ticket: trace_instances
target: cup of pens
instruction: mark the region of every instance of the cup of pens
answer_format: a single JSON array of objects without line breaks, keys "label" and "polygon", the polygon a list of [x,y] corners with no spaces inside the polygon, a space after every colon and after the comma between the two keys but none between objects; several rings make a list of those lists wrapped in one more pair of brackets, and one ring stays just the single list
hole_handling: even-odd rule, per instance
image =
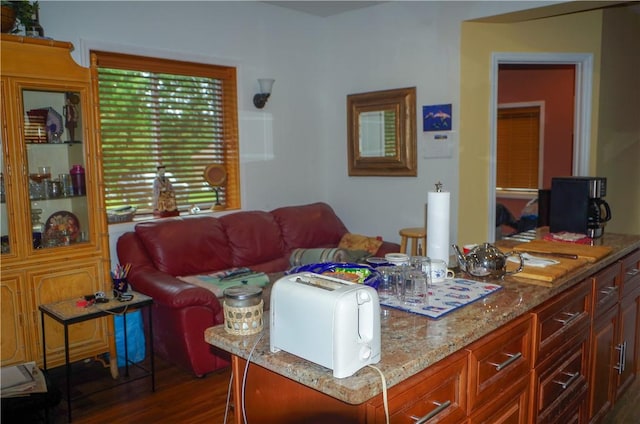
[{"label": "cup of pens", "polygon": [[127,278],[131,265],[129,264],[122,266],[118,264],[115,270],[111,272],[111,276],[113,285],[113,291],[114,297],[119,298],[120,296],[128,291],[128,282]]}]

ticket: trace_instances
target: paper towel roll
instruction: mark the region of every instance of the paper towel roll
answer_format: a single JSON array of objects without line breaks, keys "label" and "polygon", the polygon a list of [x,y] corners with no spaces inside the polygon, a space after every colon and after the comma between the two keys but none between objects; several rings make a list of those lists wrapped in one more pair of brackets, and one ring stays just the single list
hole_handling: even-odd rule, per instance
[{"label": "paper towel roll", "polygon": [[440,259],[446,262],[448,267],[450,246],[449,240],[450,210],[450,192],[428,192],[427,203],[427,256],[433,259]]}]

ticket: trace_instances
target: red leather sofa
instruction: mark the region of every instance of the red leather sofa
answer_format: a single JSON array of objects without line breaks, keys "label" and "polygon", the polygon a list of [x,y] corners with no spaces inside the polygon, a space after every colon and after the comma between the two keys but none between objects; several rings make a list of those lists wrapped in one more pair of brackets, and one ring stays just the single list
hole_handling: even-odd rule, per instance
[{"label": "red leather sofa", "polygon": [[[120,264],[132,264],[128,277],[132,289],[153,297],[153,328],[155,352],[166,360],[200,376],[228,365],[228,355],[204,341],[204,329],[223,323],[223,309],[220,301],[210,290],[182,281],[177,276],[199,275],[236,267],[248,267],[254,270],[269,273],[283,272],[289,268],[289,257],[292,250],[298,248],[326,248],[337,247],[342,237],[348,230],[329,205],[322,203],[284,207],[269,211],[242,211],[218,217],[206,216],[175,218],[136,224],[134,231],[123,234],[117,241],[117,251]],[[375,256],[399,251],[399,244],[383,242]]]}]

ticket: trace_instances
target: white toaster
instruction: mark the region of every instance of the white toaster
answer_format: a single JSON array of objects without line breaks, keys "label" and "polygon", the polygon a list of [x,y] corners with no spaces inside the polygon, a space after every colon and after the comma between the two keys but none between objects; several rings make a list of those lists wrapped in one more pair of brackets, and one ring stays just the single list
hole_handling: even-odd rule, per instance
[{"label": "white toaster", "polygon": [[337,378],[349,377],[366,365],[378,363],[381,357],[380,318],[380,308],[377,292],[371,287],[313,273],[299,273],[286,276],[276,281],[272,288],[270,304],[270,352],[285,351],[333,370],[333,376]]}]

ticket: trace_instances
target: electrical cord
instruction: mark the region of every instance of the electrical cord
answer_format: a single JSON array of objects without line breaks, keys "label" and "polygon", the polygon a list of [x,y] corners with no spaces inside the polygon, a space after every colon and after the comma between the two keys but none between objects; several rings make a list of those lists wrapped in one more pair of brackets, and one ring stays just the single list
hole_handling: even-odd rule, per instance
[{"label": "electrical cord", "polygon": [[104,309],[98,306],[98,304],[95,304],[90,306],[91,307],[101,311],[107,314],[117,316],[121,316],[126,314],[128,310],[128,305],[124,305],[124,309],[123,310],[119,312],[115,312]]},{"label": "electrical cord", "polygon": [[229,410],[231,393],[232,388],[233,376],[233,372],[231,372],[229,382],[227,397],[226,402],[225,412],[223,424],[226,424]]},{"label": "electrical cord", "polygon": [[375,370],[380,374],[382,386],[383,402],[384,409],[385,413],[386,424],[390,424],[389,411],[387,393],[387,388],[386,379],[384,375],[380,369],[373,365],[368,364],[367,366],[374,369]]},{"label": "electrical cord", "polygon": [[242,381],[241,402],[241,406],[243,422],[245,424],[247,424],[245,405],[245,395],[246,381],[248,372],[248,368],[250,363],[251,358],[258,344],[261,340],[264,335],[264,331],[254,344],[246,360],[243,378]]}]

